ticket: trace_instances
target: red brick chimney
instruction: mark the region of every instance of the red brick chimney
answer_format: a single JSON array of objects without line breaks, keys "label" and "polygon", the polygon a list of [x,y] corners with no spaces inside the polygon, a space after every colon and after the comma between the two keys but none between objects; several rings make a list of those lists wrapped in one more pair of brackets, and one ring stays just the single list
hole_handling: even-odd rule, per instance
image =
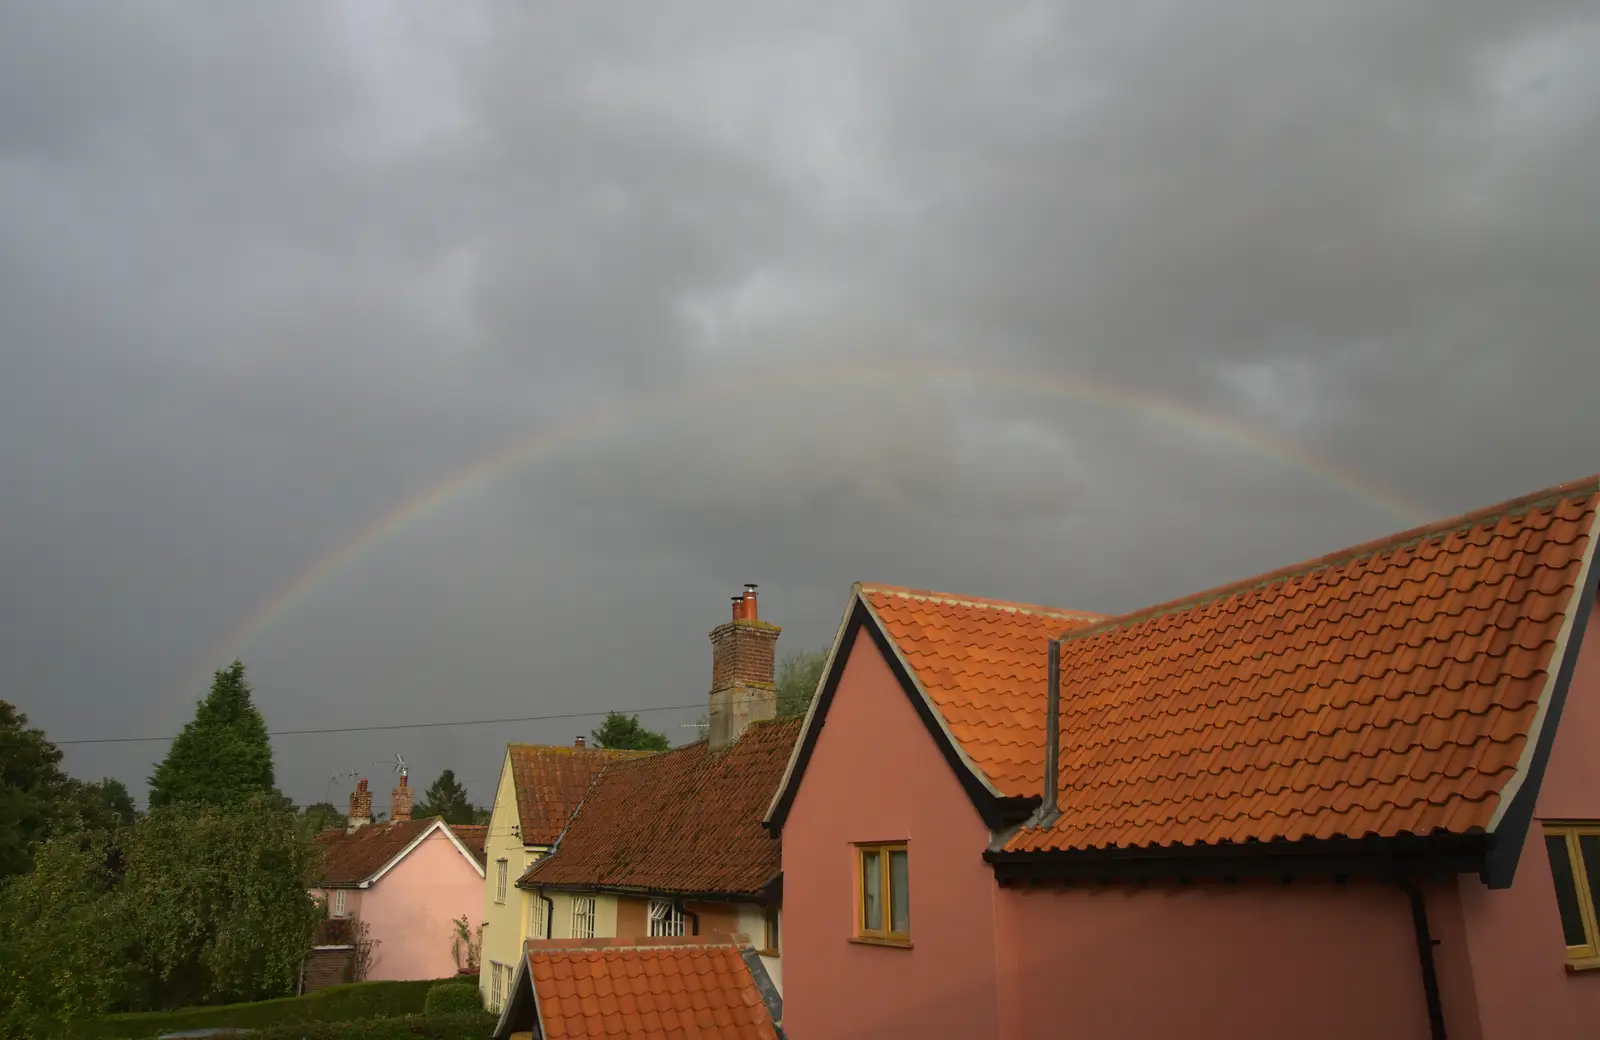
[{"label": "red brick chimney", "polygon": [[361,778],[351,796],[349,806],[349,813],[347,819],[347,833],[353,832],[360,827],[372,823],[371,811],[372,799],[366,778]]},{"label": "red brick chimney", "polygon": [[775,649],[781,629],[758,618],[756,584],[746,584],[744,594],[732,598],[732,615],[730,621],[712,630],[713,670],[709,715],[709,740],[711,751],[719,751],[736,741],[750,723],[772,718],[776,716]]},{"label": "red brick chimney", "polygon": [[398,786],[391,791],[391,807],[390,818],[391,822],[409,821],[412,817],[413,800],[414,796],[413,790],[409,788],[407,777],[402,773]]},{"label": "red brick chimney", "polygon": [[585,740],[584,736],[580,735],[575,738],[573,747],[580,749],[585,748]]}]

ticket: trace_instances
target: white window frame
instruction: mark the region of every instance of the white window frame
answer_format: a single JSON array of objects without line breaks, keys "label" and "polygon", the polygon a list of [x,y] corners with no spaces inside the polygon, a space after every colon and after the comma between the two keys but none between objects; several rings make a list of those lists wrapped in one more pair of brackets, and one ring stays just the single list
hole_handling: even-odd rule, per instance
[{"label": "white window frame", "polygon": [[491,984],[489,1006],[490,1011],[500,1011],[504,1000],[504,977],[502,973],[504,966],[499,962],[491,962]]},{"label": "white window frame", "polygon": [[654,937],[676,937],[685,935],[685,916],[683,910],[673,899],[652,899],[649,904],[649,936]]},{"label": "white window frame", "polygon": [[495,902],[502,905],[507,901],[508,881],[508,860],[503,858],[496,861],[497,872]]},{"label": "white window frame", "polygon": [[346,895],[344,889],[335,889],[333,892],[332,917],[337,918],[344,918],[346,915]]},{"label": "white window frame", "polygon": [[596,898],[591,896],[575,896],[572,900],[572,911],[571,934],[573,938],[588,939],[595,937],[597,911]]},{"label": "white window frame", "polygon": [[527,938],[542,939],[546,937],[547,928],[545,919],[546,913],[545,901],[536,893],[531,893],[529,898],[528,933]]}]

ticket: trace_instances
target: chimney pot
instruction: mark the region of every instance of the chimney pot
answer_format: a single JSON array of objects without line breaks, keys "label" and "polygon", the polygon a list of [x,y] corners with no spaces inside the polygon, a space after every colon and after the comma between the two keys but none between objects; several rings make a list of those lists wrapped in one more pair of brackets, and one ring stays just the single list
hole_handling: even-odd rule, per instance
[{"label": "chimney pot", "polygon": [[581,735],[576,737],[573,746],[576,748],[585,748],[585,738]]}]

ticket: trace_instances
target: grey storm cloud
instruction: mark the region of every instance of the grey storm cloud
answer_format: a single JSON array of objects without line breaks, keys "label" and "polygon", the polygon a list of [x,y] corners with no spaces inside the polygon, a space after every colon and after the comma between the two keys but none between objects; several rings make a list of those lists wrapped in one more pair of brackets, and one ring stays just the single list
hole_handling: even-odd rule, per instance
[{"label": "grey storm cloud", "polygon": [[[213,669],[242,654],[275,730],[664,708],[646,720],[685,739],[710,677],[706,634],[742,581],[757,581],[787,646],[824,647],[853,579],[877,580],[1102,611],[1129,609],[1599,469],[1600,22],[1591,3],[1415,0],[1293,6],[1231,0],[1202,7],[1182,3],[401,5],[15,4],[0,12],[0,691],[60,739],[175,733]],[[486,800],[505,739],[566,741],[595,723],[588,716],[514,725],[283,737],[276,746],[283,787],[299,801],[341,796],[341,775],[404,753],[423,782],[449,766]],[[71,769],[142,783],[161,744],[71,744]]]}]

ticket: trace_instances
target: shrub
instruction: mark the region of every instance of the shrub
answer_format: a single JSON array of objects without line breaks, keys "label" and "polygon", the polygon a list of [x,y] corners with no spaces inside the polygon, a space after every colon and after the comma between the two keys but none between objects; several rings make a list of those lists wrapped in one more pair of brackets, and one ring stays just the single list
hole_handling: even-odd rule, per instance
[{"label": "shrub", "polygon": [[480,1011],[449,1014],[419,1015],[329,1023],[312,1023],[275,1026],[239,1036],[237,1040],[482,1040],[489,1035],[497,1021],[497,1017]]},{"label": "shrub", "polygon": [[479,1012],[483,1010],[477,987],[470,983],[440,982],[433,985],[427,993],[424,1008],[425,1014],[434,1015],[469,1012]]},{"label": "shrub", "polygon": [[253,1030],[283,1024],[325,1023],[402,1016],[422,1012],[433,980],[361,982],[329,987],[303,996],[232,1005],[188,1008],[170,1012],[148,1012],[114,1015],[73,1024],[69,1035],[77,1040],[101,1040],[156,1037],[165,1033],[197,1029],[230,1027]]}]

